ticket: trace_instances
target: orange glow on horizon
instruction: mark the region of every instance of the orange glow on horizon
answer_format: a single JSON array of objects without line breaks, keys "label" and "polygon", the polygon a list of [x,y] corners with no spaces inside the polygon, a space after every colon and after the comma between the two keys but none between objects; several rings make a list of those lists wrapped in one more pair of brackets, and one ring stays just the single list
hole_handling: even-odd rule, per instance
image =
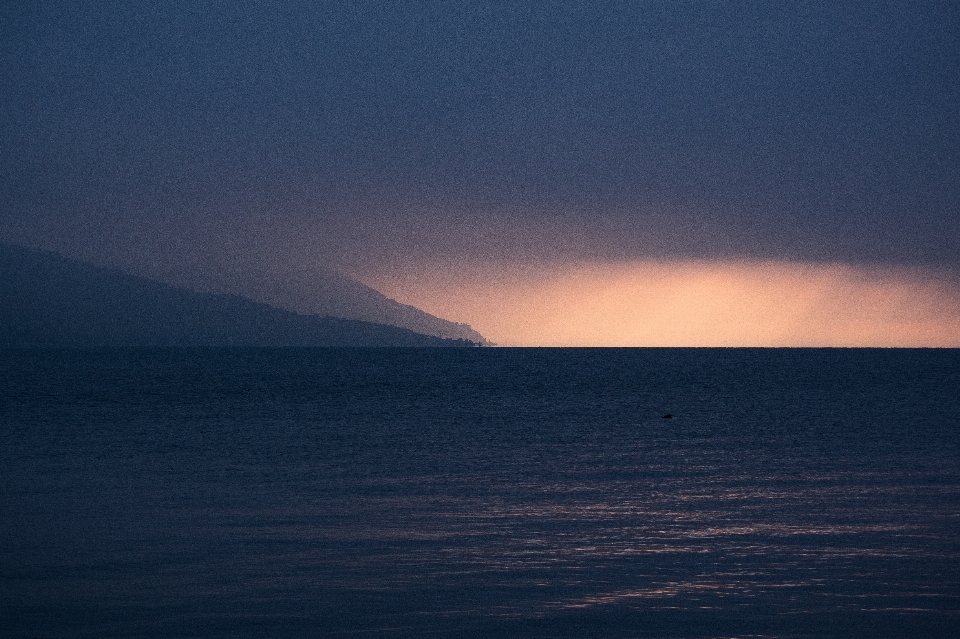
[{"label": "orange glow on horizon", "polygon": [[360,277],[388,296],[450,320],[467,323],[494,342],[506,346],[800,346],[960,347],[960,280],[951,275],[913,269],[765,262],[637,262],[542,265],[499,264],[420,267]]}]

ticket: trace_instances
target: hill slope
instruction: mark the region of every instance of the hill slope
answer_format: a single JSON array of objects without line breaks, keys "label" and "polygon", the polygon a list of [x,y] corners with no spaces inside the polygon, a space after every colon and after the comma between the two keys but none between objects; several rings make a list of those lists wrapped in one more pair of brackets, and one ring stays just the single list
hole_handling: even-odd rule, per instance
[{"label": "hill slope", "polygon": [[493,345],[467,324],[452,322],[432,315],[412,306],[400,303],[357,281],[339,273],[325,269],[308,267],[290,271],[273,272],[244,269],[242,273],[219,272],[212,274],[208,272],[202,279],[175,281],[191,289],[238,295],[279,308],[298,313],[344,318],[397,326],[423,334],[447,338],[464,339],[484,345]]},{"label": "hill slope", "polygon": [[471,342],[424,335],[399,327],[359,321],[293,313],[233,295],[199,293],[61,257],[52,253],[0,244],[0,347],[138,347],[189,346],[473,346]]}]

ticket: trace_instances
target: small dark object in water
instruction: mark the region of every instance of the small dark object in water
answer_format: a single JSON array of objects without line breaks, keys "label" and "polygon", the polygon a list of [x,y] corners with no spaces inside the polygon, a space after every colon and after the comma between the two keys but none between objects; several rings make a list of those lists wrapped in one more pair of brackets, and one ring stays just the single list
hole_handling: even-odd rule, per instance
[{"label": "small dark object in water", "polygon": [[662,416],[663,419],[670,419],[672,418],[672,414],[669,414],[669,413]]}]

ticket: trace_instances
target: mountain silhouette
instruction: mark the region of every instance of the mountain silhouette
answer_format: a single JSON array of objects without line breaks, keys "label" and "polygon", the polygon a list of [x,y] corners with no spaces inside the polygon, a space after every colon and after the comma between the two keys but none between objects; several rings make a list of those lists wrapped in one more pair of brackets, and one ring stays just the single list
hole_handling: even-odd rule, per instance
[{"label": "mountain silhouette", "polygon": [[235,295],[197,292],[66,258],[57,254],[0,243],[0,347],[158,347],[181,346],[473,346],[477,343],[462,339],[445,339],[385,324],[291,312]]},{"label": "mountain silhouette", "polygon": [[427,313],[413,306],[399,303],[376,290],[340,273],[317,267],[303,267],[281,271],[260,270],[248,267],[241,270],[208,271],[199,276],[173,282],[195,290],[237,295],[272,306],[301,314],[328,316],[398,326],[418,333],[446,338],[464,339],[483,345],[494,345],[467,324],[452,322]]}]

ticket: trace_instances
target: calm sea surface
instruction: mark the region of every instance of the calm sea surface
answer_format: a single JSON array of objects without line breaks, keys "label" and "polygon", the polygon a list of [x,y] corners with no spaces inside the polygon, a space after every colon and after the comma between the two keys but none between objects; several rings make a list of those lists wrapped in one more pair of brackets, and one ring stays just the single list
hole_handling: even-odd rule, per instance
[{"label": "calm sea surface", "polygon": [[570,349],[319,349],[107,352],[0,351],[0,637],[960,637],[960,350]]}]

